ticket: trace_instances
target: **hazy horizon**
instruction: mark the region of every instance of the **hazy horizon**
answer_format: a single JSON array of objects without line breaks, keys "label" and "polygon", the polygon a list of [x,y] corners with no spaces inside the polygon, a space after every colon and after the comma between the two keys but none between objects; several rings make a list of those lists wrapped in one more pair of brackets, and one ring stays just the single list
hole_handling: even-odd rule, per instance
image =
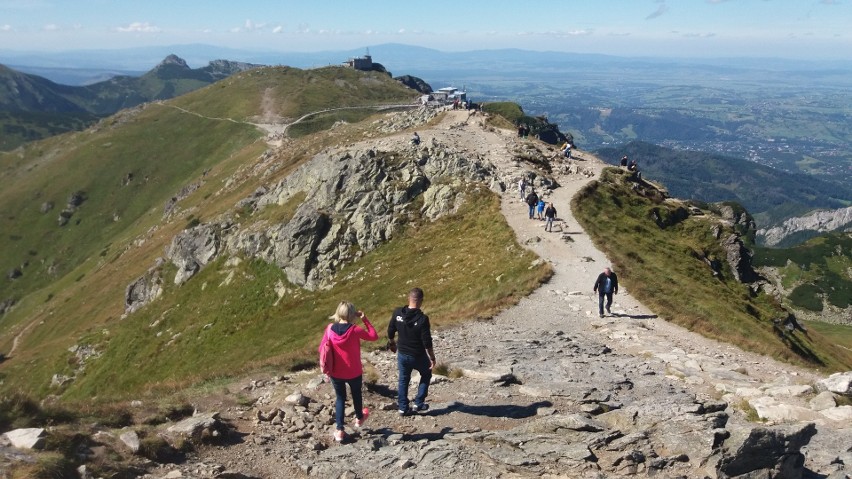
[{"label": "hazy horizon", "polygon": [[71,4],[57,0],[0,0],[0,42],[5,50],[19,52],[56,52],[202,44],[231,49],[305,53],[350,49],[357,45],[365,46],[398,43],[449,52],[514,48],[535,51],[551,51],[635,57],[685,58],[748,57],[829,60],[852,60],[852,4],[835,0],[609,0],[594,2],[545,0],[527,6],[480,1],[460,2],[434,1],[419,9],[399,2],[379,0],[360,5],[343,5],[328,0],[305,3],[288,0],[271,4],[259,1],[233,2],[167,2],[160,0],[132,4],[105,0],[81,0]]}]

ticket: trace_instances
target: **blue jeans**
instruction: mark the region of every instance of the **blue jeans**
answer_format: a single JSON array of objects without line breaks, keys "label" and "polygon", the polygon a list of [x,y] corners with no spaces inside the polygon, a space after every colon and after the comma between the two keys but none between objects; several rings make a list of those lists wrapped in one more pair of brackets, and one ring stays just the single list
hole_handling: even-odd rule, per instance
[{"label": "blue jeans", "polygon": [[349,385],[352,393],[353,405],[355,410],[356,418],[362,419],[362,411],[363,407],[362,396],[362,374],[352,379],[338,379],[330,377],[336,395],[335,410],[336,430],[344,430],[344,416],[346,397],[346,385]]},{"label": "blue jeans", "polygon": [[534,218],[534,214],[536,206],[534,205],[530,205],[529,208],[529,218],[532,219]]},{"label": "blue jeans", "polygon": [[552,225],[553,219],[552,217],[548,217],[547,216],[546,221],[545,231],[551,231],[552,229]]},{"label": "blue jeans", "polygon": [[419,407],[423,405],[428,394],[428,389],[432,374],[430,367],[429,369],[430,362],[427,355],[415,356],[399,353],[397,354],[399,379],[398,384],[398,410],[407,411],[409,405],[408,396],[408,391],[412,370],[418,370],[420,377],[417,393],[414,399],[415,406]]},{"label": "blue jeans", "polygon": [[613,293],[609,292],[599,291],[599,311],[600,315],[604,315],[604,298],[606,297],[607,301],[606,308],[608,311],[612,304]]}]

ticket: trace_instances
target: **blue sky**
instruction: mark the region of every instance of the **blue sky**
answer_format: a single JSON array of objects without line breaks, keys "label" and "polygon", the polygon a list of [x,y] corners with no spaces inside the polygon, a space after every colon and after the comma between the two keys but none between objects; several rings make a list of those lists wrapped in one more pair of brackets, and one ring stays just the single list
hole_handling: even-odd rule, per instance
[{"label": "blue sky", "polygon": [[0,0],[0,49],[54,51],[200,43],[233,48],[301,52],[360,48],[387,43],[400,43],[450,51],[505,48],[510,47],[543,51],[549,50],[629,56],[677,56],[684,57],[751,56],[832,59],[852,59],[852,0],[537,0],[533,1],[475,0],[408,2],[398,0],[340,1],[320,0],[279,1],[243,0]]}]

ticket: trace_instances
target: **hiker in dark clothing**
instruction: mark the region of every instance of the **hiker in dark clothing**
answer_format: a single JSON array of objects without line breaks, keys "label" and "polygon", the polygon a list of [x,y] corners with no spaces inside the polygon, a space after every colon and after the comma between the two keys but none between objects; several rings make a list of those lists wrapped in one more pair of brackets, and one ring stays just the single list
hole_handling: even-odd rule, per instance
[{"label": "hiker in dark clothing", "polygon": [[620,162],[620,166],[624,168],[627,168],[628,164],[628,156],[626,155],[624,155],[621,160]]},{"label": "hiker in dark clothing", "polygon": [[598,277],[594,285],[593,291],[598,292],[599,296],[599,311],[600,317],[604,317],[604,296],[607,300],[606,305],[606,313],[611,314],[610,308],[612,304],[612,300],[613,294],[617,294],[618,288],[618,283],[617,276],[608,266]]},{"label": "hiker in dark clothing", "polygon": [[539,199],[538,195],[536,194],[533,188],[528,196],[527,194],[526,201],[529,207],[529,218],[534,220],[535,209],[538,203]]},{"label": "hiker in dark clothing", "polygon": [[552,232],[552,221],[556,218],[557,212],[551,201],[548,205],[544,212],[544,215],[546,220],[545,231]]},{"label": "hiker in dark clothing", "polygon": [[[420,308],[423,300],[423,291],[419,288],[413,288],[408,294],[408,306],[397,308],[392,314],[388,328],[389,348],[397,352],[398,374],[398,407],[400,415],[407,415],[409,411],[408,391],[412,370],[418,370],[420,377],[417,393],[414,399],[414,411],[426,411],[430,407],[425,403],[432,374],[436,361],[433,349],[429,318]],[[398,332],[400,341],[395,342],[394,338]]]}]

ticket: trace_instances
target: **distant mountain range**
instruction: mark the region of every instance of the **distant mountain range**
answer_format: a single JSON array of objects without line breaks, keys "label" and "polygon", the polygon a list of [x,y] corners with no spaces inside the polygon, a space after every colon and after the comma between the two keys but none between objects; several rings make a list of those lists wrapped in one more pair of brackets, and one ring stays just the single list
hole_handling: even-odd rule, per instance
[{"label": "distant mountain range", "polygon": [[0,127],[3,132],[0,149],[5,150],[12,149],[25,142],[73,130],[78,130],[102,117],[145,102],[172,98],[208,85],[233,74],[257,66],[248,63],[219,60],[210,62],[205,68],[191,69],[184,60],[174,55],[169,55],[151,70],[140,76],[116,76],[104,81],[85,86],[71,86],[58,84],[39,76],[23,73],[0,65]]},{"label": "distant mountain range", "polygon": [[564,78],[565,73],[594,75],[615,68],[626,76],[650,69],[660,74],[685,73],[692,75],[697,71],[720,73],[767,72],[771,73],[784,72],[788,75],[804,75],[813,78],[812,72],[842,78],[852,70],[852,62],[794,61],[778,58],[679,58],[623,57],[608,55],[514,49],[459,51],[450,52],[415,46],[399,44],[368,45],[348,50],[301,52],[246,50],[199,44],[189,44],[112,50],[85,50],[54,52],[0,50],[0,63],[13,66],[20,71],[42,75],[55,81],[72,70],[69,66],[92,73],[116,71],[125,72],[144,71],[165,56],[173,53],[187,60],[190,65],[204,65],[212,58],[225,58],[248,63],[309,68],[340,64],[349,58],[369,53],[391,71],[419,76],[430,82],[437,78],[468,80],[493,76],[496,72],[505,77],[529,76],[535,70],[535,77]]}]

